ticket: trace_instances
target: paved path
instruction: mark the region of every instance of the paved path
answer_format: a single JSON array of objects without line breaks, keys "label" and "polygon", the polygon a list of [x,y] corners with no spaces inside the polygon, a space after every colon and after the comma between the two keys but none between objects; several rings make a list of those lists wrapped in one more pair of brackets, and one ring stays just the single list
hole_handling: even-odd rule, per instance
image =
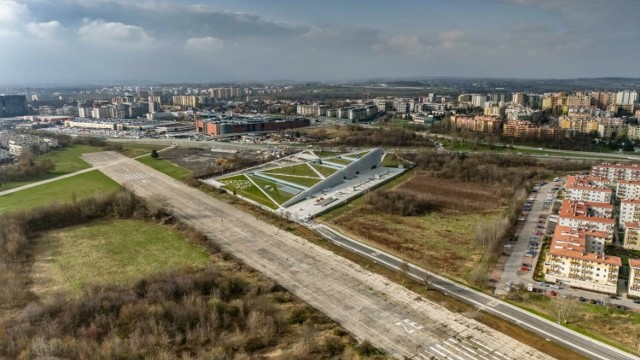
[{"label": "paved path", "polygon": [[83,157],[98,167],[101,171],[145,199],[163,199],[176,216],[202,233],[224,250],[282,285],[301,299],[338,322],[358,339],[366,339],[396,358],[431,359],[479,359],[488,360],[531,359],[549,359],[550,357],[474,320],[448,310],[381,276],[368,271],[356,264],[288,232],[280,230],[230,205],[208,196],[144,165],[112,152],[87,154]]},{"label": "paved path", "polygon": [[49,183],[74,176],[96,170],[93,166],[89,168],[85,169],[71,173],[52,178],[36,182],[18,187],[4,191],[0,191],[0,196],[6,195],[45,184]]}]

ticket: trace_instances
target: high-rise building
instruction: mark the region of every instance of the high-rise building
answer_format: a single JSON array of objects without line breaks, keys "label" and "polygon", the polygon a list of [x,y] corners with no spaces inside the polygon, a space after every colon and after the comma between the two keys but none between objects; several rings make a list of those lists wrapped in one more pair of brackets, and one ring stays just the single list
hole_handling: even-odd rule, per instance
[{"label": "high-rise building", "polygon": [[512,102],[515,104],[524,105],[526,102],[526,94],[524,93],[513,93],[512,98]]},{"label": "high-rise building", "polygon": [[27,115],[26,95],[2,95],[0,98],[0,117],[9,117]]}]

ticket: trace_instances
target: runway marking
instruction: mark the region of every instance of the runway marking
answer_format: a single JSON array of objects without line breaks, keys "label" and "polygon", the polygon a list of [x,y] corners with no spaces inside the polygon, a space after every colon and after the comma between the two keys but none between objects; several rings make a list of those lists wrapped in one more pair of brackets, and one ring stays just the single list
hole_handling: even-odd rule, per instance
[{"label": "runway marking", "polygon": [[415,331],[423,329],[423,327],[409,319],[406,319],[401,322],[397,322],[396,325],[397,326],[403,327],[405,331],[406,332],[410,334],[414,333]]},{"label": "runway marking", "polygon": [[491,307],[495,307],[495,306],[499,305],[499,302],[495,300],[492,301],[487,303],[486,305]]}]

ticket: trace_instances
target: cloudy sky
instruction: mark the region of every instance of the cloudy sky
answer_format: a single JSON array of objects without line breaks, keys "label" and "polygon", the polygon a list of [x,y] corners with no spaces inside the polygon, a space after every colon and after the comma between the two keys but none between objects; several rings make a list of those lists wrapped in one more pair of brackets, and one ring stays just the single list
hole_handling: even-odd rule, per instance
[{"label": "cloudy sky", "polygon": [[288,0],[0,0],[0,84],[43,84],[116,81],[205,82],[290,79],[295,80],[337,80],[382,77],[440,76],[558,78],[617,76],[640,77],[640,0]]}]

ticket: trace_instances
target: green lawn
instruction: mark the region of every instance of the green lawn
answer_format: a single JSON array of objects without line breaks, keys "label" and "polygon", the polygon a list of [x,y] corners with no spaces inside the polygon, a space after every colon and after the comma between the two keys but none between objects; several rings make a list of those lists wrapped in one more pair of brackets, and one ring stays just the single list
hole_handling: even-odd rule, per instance
[{"label": "green lawn", "polygon": [[272,173],[264,173],[267,175],[273,178],[283,180],[294,184],[298,184],[305,187],[310,187],[316,184],[322,180],[323,179],[317,178],[307,178],[276,174]]},{"label": "green lawn", "polygon": [[350,154],[346,155],[347,157],[354,158],[359,158],[371,152],[372,151],[366,151],[362,152],[354,154]]},{"label": "green lawn", "polygon": [[313,151],[318,157],[323,158],[337,156],[343,154],[342,152],[328,151]]},{"label": "green lawn", "polygon": [[327,177],[328,177],[338,171],[336,169],[320,165],[313,164],[315,165],[311,165],[311,166],[324,176]]},{"label": "green lawn", "polygon": [[34,269],[35,287],[36,293],[45,293],[49,290],[64,289],[79,290],[89,283],[108,283],[131,284],[140,278],[156,272],[188,266],[203,266],[209,262],[209,255],[204,248],[186,242],[182,235],[169,227],[137,220],[112,220],[98,221],[85,225],[49,232],[40,239]]},{"label": "green lawn", "polygon": [[102,147],[97,147],[86,145],[72,145],[72,146],[44,154],[37,159],[41,160],[50,159],[56,166],[55,170],[51,173],[52,177],[58,176],[89,168],[90,164],[81,159],[82,154],[102,151]]},{"label": "green lawn", "polygon": [[81,159],[81,155],[85,153],[97,152],[102,151],[103,148],[86,145],[72,145],[72,146],[49,152],[42,155],[37,158],[37,161],[50,160],[55,164],[55,169],[51,172],[31,180],[9,182],[0,186],[0,191],[7,190],[36,182],[82,170],[90,167],[90,164]]},{"label": "green lawn", "polygon": [[344,166],[351,164],[353,161],[337,157],[333,157],[335,158],[331,158],[325,159],[325,161],[337,164],[346,165]]},{"label": "green lawn", "polygon": [[58,202],[62,203],[71,201],[74,193],[77,199],[93,196],[98,193],[114,191],[120,188],[118,184],[98,171],[90,171],[90,172],[45,184],[6,195],[0,196],[0,213],[47,205],[52,202]]},{"label": "green lawn", "polygon": [[136,160],[159,171],[176,179],[181,180],[191,175],[191,171],[180,166],[176,165],[169,161],[161,158],[153,159],[150,154],[137,158]]},{"label": "green lawn", "polygon": [[319,176],[306,164],[296,164],[298,165],[287,166],[268,170],[263,172],[266,174],[274,174],[291,175],[304,176],[315,177]]},{"label": "green lawn", "polygon": [[224,184],[223,188],[231,191],[235,191],[237,195],[245,197],[273,209],[277,209],[278,206],[272,202],[269,198],[265,196],[263,192],[254,185],[243,174],[223,179],[219,179],[218,181]]},{"label": "green lawn", "polygon": [[116,143],[122,145],[123,149],[122,148],[121,153],[130,158],[136,157],[147,154],[150,154],[153,149],[158,150],[168,147],[163,145],[152,145],[133,143]]},{"label": "green lawn", "polygon": [[284,191],[280,192],[277,184],[274,182],[254,176],[247,175],[252,180],[280,205],[289,200],[293,197],[293,195],[285,192]]}]

